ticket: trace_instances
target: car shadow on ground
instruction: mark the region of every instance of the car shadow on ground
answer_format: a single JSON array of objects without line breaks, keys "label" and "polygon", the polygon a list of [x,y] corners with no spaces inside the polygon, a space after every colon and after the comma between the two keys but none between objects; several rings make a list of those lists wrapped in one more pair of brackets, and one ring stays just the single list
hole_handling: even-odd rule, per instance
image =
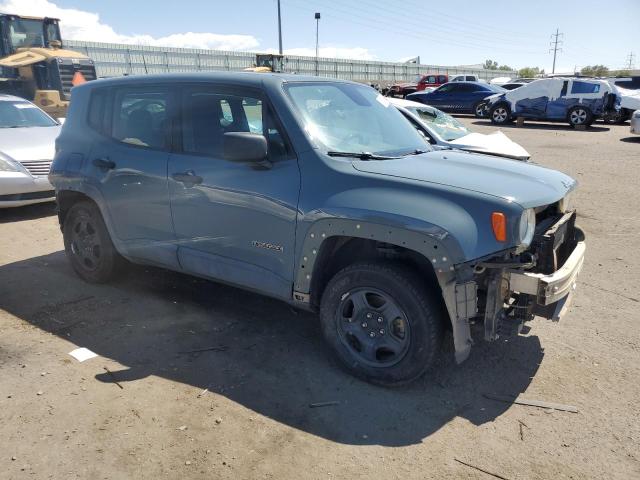
[{"label": "car shadow on ground", "polygon": [[[507,128],[526,129],[549,130],[579,131],[574,128],[566,124],[560,123],[544,123],[532,121],[525,121],[523,126],[517,126],[515,122],[502,125],[494,125],[490,120],[480,119],[472,122],[471,124],[485,126],[493,126],[497,128]],[[610,127],[593,126],[593,125],[582,131],[587,132],[606,132],[610,131]]]},{"label": "car shadow on ground", "polygon": [[[387,389],[370,385],[354,378],[336,366],[322,340],[316,315],[294,310],[284,303],[231,287],[155,268],[130,266],[118,281],[104,285],[89,285],[76,278],[62,251],[0,266],[0,307],[28,323],[126,366],[109,377],[98,362],[96,381],[113,382],[114,378],[123,385],[154,375],[198,388],[194,395],[206,388],[260,414],[297,429],[340,443],[397,446],[417,444],[458,416],[478,426],[493,421],[511,406],[484,398],[483,393],[516,395],[526,391],[544,356],[537,336],[523,336],[492,344],[481,342],[473,347],[471,357],[460,366],[454,363],[450,336],[446,339],[441,358],[427,376],[405,388]],[[340,402],[336,405],[310,409],[314,402]]]},{"label": "car shadow on ground", "polygon": [[628,137],[624,137],[620,139],[620,141],[628,143],[640,143],[640,136],[630,136]]},{"label": "car shadow on ground", "polygon": [[0,209],[0,223],[8,223],[25,220],[33,220],[50,216],[56,215],[56,202],[47,202],[26,206],[20,207],[4,208]]}]

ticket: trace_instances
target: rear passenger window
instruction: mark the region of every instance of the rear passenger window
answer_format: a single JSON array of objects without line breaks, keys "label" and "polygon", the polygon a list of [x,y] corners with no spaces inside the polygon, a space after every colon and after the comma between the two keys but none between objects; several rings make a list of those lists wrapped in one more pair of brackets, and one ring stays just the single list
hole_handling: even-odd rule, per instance
[{"label": "rear passenger window", "polygon": [[169,145],[168,138],[169,138],[168,93],[165,89],[147,89],[143,91],[127,90],[117,90],[115,95],[112,130],[112,137],[124,143],[154,149],[167,149]]},{"label": "rear passenger window", "polygon": [[100,133],[104,134],[106,129],[105,119],[106,111],[107,91],[104,89],[98,89],[91,92],[90,102],[89,102],[88,125],[94,130]]},{"label": "rear passenger window", "polygon": [[581,94],[598,93],[600,89],[600,85],[599,84],[580,81],[573,81],[571,89],[571,94]]},{"label": "rear passenger window", "polygon": [[261,99],[245,96],[218,93],[209,91],[188,91],[183,95],[182,118],[182,142],[183,152],[209,156],[216,158],[222,158],[224,145],[224,134],[228,132],[248,132],[263,135],[267,138],[269,150],[269,158],[273,161],[289,157],[291,151],[273,117],[263,103]]}]

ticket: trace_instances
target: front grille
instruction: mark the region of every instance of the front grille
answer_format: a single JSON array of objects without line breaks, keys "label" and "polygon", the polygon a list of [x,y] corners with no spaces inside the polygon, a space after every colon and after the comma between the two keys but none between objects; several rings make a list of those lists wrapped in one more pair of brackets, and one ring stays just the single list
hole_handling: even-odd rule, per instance
[{"label": "front grille", "polygon": [[20,163],[34,176],[47,176],[50,170],[52,161],[50,160],[31,160],[27,161],[21,161]]},{"label": "front grille", "polygon": [[68,100],[70,97],[70,92],[73,85],[73,78],[76,72],[80,72],[86,81],[96,80],[96,72],[93,64],[81,63],[86,61],[85,59],[80,63],[61,63],[58,65],[63,94]]}]

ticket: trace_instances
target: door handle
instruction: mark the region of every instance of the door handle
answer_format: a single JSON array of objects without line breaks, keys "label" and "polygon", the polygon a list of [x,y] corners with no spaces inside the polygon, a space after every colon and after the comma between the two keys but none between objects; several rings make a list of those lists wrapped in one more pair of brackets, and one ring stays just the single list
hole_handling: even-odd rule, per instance
[{"label": "door handle", "polygon": [[109,160],[108,157],[106,158],[97,158],[92,161],[93,165],[99,168],[104,169],[114,169],[116,165],[113,161]]},{"label": "door handle", "polygon": [[180,173],[176,173],[172,174],[172,178],[178,182],[194,185],[199,184],[203,182],[203,178],[195,174],[194,170],[190,170]]}]

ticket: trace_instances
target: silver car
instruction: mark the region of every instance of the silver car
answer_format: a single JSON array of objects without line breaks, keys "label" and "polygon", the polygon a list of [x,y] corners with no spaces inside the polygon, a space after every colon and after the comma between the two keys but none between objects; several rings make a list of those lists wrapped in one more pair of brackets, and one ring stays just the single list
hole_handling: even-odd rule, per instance
[{"label": "silver car", "polygon": [[631,116],[630,123],[630,133],[638,135],[640,135],[640,110],[635,110]]},{"label": "silver car", "polygon": [[34,104],[18,97],[7,95],[0,95],[0,208],[14,207],[55,200],[54,191],[47,178],[55,151],[55,141],[60,131],[61,125]]}]

